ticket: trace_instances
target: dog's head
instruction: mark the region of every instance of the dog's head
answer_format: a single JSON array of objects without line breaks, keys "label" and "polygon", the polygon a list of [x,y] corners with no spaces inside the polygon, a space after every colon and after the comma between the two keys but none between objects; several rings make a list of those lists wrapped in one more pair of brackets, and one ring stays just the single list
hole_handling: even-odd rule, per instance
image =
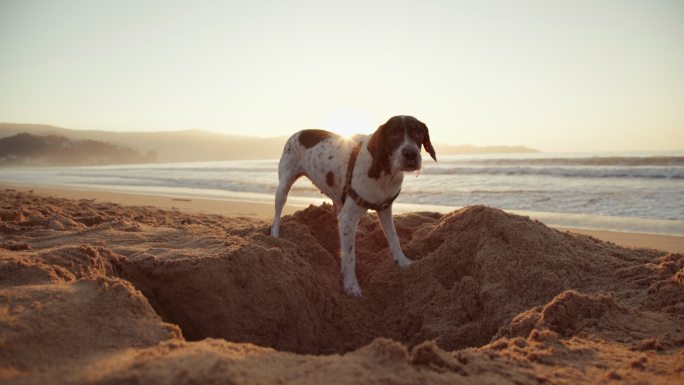
[{"label": "dog's head", "polygon": [[421,148],[422,145],[432,158],[436,161],[435,151],[431,143],[427,126],[412,116],[394,116],[378,128],[369,140],[367,148],[374,159],[368,174],[371,178],[379,178],[382,172],[389,174],[399,171],[413,171],[420,170],[422,165]]}]

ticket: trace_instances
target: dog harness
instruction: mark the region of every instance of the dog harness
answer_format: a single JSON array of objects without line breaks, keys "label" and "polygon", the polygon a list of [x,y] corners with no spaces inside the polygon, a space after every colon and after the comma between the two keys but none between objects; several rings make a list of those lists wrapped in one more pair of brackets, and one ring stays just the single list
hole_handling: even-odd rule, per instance
[{"label": "dog harness", "polygon": [[357,192],[352,187],[352,175],[357,157],[362,145],[362,142],[358,142],[351,152],[347,170],[346,179],[341,198],[343,205],[347,195],[357,203],[361,207],[379,212],[388,208],[398,196],[401,190],[397,194],[390,198],[379,204],[371,203],[359,196]]}]

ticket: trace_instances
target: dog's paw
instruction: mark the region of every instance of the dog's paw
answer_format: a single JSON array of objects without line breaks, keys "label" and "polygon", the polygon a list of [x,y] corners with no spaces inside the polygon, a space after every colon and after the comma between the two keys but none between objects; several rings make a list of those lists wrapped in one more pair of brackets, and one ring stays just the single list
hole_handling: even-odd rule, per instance
[{"label": "dog's paw", "polygon": [[354,297],[361,297],[362,295],[362,290],[359,285],[358,282],[352,282],[350,283],[345,283],[344,286],[344,290],[347,295]]},{"label": "dog's paw", "polygon": [[414,262],[414,261],[404,256],[403,258],[398,258],[396,261],[399,266],[403,268],[407,267],[413,264]]}]

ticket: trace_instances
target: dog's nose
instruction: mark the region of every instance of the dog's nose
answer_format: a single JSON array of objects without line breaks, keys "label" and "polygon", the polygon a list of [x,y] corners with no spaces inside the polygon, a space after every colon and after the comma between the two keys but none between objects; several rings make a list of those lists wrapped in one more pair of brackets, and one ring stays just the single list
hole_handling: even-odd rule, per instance
[{"label": "dog's nose", "polygon": [[403,150],[402,148],[402,153],[403,157],[407,160],[416,160],[417,156],[418,156],[418,152],[413,149],[408,148],[404,148]]}]

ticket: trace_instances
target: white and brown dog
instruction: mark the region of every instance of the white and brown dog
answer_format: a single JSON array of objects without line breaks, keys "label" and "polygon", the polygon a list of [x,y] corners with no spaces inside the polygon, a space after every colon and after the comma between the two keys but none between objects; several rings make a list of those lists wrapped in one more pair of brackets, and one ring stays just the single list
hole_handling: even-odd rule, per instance
[{"label": "white and brown dog", "polygon": [[392,217],[392,203],[401,190],[404,171],[414,171],[422,169],[421,144],[435,161],[435,152],[430,140],[427,126],[412,116],[394,116],[369,136],[355,136],[350,140],[324,130],[303,130],[290,137],[286,143],[278,166],[279,182],[275,198],[275,216],[270,233],[277,238],[279,234],[281,213],[291,187],[300,176],[305,175],[326,195],[331,199],[338,215],[343,283],[345,292],[353,296],[360,296],[362,292],[355,275],[355,237],[357,224],[361,216],[369,209],[376,211],[394,259],[403,268],[413,263],[402,251]]}]

